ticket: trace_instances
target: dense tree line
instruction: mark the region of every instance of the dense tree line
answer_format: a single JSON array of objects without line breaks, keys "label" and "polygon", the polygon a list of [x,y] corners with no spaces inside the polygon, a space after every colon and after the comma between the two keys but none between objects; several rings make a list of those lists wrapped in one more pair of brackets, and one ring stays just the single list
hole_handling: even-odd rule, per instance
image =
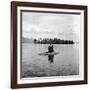
[{"label": "dense tree line", "polygon": [[50,44],[48,43],[57,44],[74,44],[74,41],[72,40],[64,40],[56,38],[53,39],[49,38],[51,39],[46,38],[42,39],[41,38],[39,39],[34,39],[34,43],[43,44]]}]

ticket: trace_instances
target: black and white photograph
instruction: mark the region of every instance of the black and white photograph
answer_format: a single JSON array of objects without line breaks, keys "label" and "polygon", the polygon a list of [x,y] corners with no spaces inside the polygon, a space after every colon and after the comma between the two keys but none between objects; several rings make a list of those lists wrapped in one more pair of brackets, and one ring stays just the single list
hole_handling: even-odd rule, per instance
[{"label": "black and white photograph", "polygon": [[58,4],[41,3],[23,2],[12,2],[11,7],[12,7],[11,20],[11,29],[12,40],[11,44],[12,48],[11,56],[12,61],[11,70],[11,84],[12,88],[20,88],[48,86],[52,86],[80,84],[86,84],[87,82],[87,6],[74,5]]},{"label": "black and white photograph", "polygon": [[29,77],[30,78],[39,77],[43,77],[62,76],[66,76],[79,75],[79,56],[80,38],[80,31],[81,27],[80,25],[81,21],[81,17],[80,13],[76,12],[68,13],[70,12],[59,12],[41,11],[32,11],[28,10],[26,11],[22,10],[21,12],[22,30],[21,42],[22,48],[21,52],[22,56],[21,65],[22,63],[21,72],[21,78],[25,78]]}]

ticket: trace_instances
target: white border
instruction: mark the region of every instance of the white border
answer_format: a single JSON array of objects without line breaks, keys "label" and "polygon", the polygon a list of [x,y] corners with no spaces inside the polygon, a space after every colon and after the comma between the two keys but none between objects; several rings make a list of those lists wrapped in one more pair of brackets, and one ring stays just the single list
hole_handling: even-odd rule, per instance
[{"label": "white border", "polygon": [[[84,56],[83,58],[84,54],[84,50],[83,48],[84,46],[84,41],[83,43],[84,39],[84,26],[83,28],[84,24],[84,17],[83,19],[84,15],[84,11],[82,10],[77,10],[63,9],[54,9],[48,8],[50,9],[45,8],[41,8],[27,7],[17,7],[17,27],[18,25],[17,30],[17,37],[18,35],[17,42],[17,83],[20,84],[31,83],[35,83],[50,82],[58,82],[62,81],[60,82],[65,81],[71,81],[84,80]],[[81,14],[81,29],[80,33],[81,31],[80,35],[81,33],[80,38],[80,43],[79,56],[80,60],[79,61],[79,67],[80,75],[72,76],[59,76],[59,78],[57,77],[51,77],[47,78],[49,77],[37,78],[32,78],[34,79],[30,78],[32,79],[28,78],[25,78],[21,79],[20,76],[20,66],[21,68],[20,60],[21,56],[20,58],[20,10],[33,10],[37,11],[35,10],[44,11],[50,11],[65,12],[80,12]]]}]

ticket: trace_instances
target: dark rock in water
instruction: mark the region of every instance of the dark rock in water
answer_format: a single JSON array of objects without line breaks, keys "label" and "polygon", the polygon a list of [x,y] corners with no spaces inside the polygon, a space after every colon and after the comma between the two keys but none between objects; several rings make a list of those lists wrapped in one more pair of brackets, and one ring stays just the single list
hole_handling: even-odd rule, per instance
[{"label": "dark rock in water", "polygon": [[56,55],[60,53],[57,52],[50,52],[52,53],[48,52],[43,52],[45,53],[39,53],[39,55]]}]

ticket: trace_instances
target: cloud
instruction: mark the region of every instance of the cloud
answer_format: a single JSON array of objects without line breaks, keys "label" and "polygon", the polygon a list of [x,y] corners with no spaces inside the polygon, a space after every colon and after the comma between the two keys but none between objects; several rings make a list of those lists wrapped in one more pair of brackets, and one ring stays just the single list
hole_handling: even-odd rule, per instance
[{"label": "cloud", "polygon": [[23,15],[23,23],[22,27],[23,25],[22,31],[23,29],[23,37],[33,38],[37,38],[41,37],[44,38],[48,37],[47,38],[51,37],[52,38],[56,37],[65,39],[69,39],[78,40],[80,36],[80,15],[63,14],[58,14],[42,13],[33,13],[29,12],[31,13],[24,12]]}]

